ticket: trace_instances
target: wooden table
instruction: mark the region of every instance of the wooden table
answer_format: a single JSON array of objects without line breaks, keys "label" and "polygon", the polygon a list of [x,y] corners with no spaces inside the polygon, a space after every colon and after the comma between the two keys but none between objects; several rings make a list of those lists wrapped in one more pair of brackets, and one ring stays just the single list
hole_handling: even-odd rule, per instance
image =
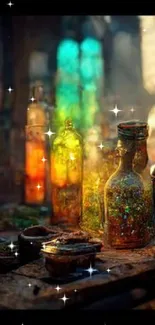
[{"label": "wooden table", "polygon": [[[82,275],[76,274],[69,279],[67,283],[63,284],[51,279],[44,265],[44,260],[40,259],[32,262],[8,273],[0,275],[0,308],[15,309],[65,309],[99,309],[103,310],[116,309],[155,309],[155,247],[153,242],[151,245],[143,249],[124,251],[118,251],[106,250],[101,253],[97,254],[95,269],[99,270],[91,276],[86,270]],[[68,299],[65,304],[61,299],[65,294]],[[59,292],[55,289],[58,284],[61,288]]]}]

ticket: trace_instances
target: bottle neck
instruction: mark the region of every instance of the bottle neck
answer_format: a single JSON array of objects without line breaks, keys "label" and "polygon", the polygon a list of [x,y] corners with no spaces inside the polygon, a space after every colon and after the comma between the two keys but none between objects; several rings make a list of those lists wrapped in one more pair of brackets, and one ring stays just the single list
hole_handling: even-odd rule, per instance
[{"label": "bottle neck", "polygon": [[37,86],[33,88],[32,91],[32,96],[35,100],[36,103],[42,102],[44,99],[44,92],[42,87],[41,86]]},{"label": "bottle neck", "polygon": [[119,171],[123,171],[127,172],[128,171],[132,171],[133,169],[133,164],[134,154],[133,156],[129,153],[125,154],[122,158],[121,156],[119,167]]},{"label": "bottle neck", "polygon": [[136,150],[135,143],[134,143],[130,141],[120,141],[118,149],[119,149],[120,156],[119,171],[123,171],[128,172],[133,170],[133,161],[135,156]]},{"label": "bottle neck", "polygon": [[66,120],[65,123],[65,130],[72,130],[73,129],[73,125],[71,120]]}]

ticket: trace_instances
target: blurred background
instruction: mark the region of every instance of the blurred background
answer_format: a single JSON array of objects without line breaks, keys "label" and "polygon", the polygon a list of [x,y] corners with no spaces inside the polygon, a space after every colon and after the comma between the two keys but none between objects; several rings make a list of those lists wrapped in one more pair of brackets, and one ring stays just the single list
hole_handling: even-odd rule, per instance
[{"label": "blurred background", "polygon": [[[50,118],[50,129],[55,132],[65,117],[71,117],[77,129],[83,134],[85,138],[99,145],[101,141],[117,138],[116,127],[119,122],[135,119],[143,121],[149,121],[150,128],[148,144],[150,161],[155,160],[153,136],[155,131],[155,16],[18,16],[11,17],[1,15],[0,20],[0,203],[11,202],[22,202],[23,192],[25,161],[25,128],[27,121],[27,107],[33,96],[32,88],[37,85],[42,85],[44,107],[48,110]],[[98,130],[100,127],[99,136],[91,130]]]}]

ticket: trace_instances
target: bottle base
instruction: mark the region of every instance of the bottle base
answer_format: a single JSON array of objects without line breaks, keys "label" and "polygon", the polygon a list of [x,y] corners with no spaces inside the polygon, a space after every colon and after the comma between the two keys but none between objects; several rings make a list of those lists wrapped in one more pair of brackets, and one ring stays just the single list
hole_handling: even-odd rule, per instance
[{"label": "bottle base", "polygon": [[115,243],[105,243],[104,241],[104,247],[108,249],[116,249],[121,250],[126,249],[124,250],[129,249],[137,249],[146,247],[150,242],[150,241],[145,242],[145,243],[141,241],[137,241],[137,242],[119,243],[121,244]]}]

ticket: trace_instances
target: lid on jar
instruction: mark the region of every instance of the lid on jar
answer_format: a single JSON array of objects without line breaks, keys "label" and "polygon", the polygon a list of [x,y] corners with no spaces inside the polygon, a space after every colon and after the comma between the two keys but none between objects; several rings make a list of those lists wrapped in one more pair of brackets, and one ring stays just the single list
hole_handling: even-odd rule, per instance
[{"label": "lid on jar", "polygon": [[118,136],[123,138],[139,140],[146,139],[148,136],[148,125],[147,123],[133,120],[133,121],[122,122],[117,126],[118,130]]}]

